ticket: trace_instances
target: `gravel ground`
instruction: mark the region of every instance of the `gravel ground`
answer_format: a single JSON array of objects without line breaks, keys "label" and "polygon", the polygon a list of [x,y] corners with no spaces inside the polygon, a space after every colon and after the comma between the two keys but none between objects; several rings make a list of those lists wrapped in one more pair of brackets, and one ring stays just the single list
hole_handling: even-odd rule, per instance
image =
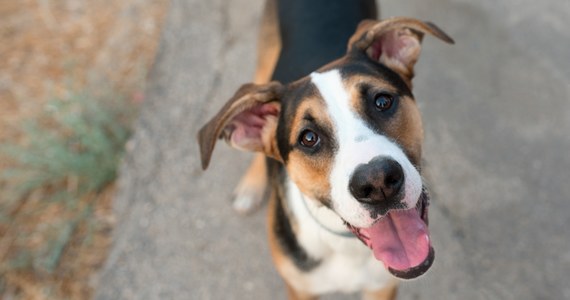
[{"label": "gravel ground", "polygon": [[[567,133],[570,129],[570,32],[570,1],[516,1],[416,0],[382,2],[382,16],[405,15],[433,21],[455,38],[456,45],[450,46],[426,37],[423,55],[417,67],[415,91],[426,125],[425,158],[434,196],[430,219],[436,252],[436,263],[425,277],[402,284],[400,299],[569,299],[570,237],[566,229],[570,224],[570,183],[570,138]],[[271,265],[265,234],[263,212],[244,218],[233,213],[229,203],[231,191],[250,158],[248,154],[237,153],[223,146],[216,149],[211,167],[206,173],[200,170],[195,132],[233,93],[240,84],[249,81],[253,75],[256,28],[262,3],[258,0],[214,1],[173,1],[162,36],[158,57],[150,78],[148,96],[122,171],[119,196],[115,209],[119,222],[111,255],[101,275],[97,299],[285,299],[284,286]],[[355,295],[332,295],[332,299],[354,299]]]}]

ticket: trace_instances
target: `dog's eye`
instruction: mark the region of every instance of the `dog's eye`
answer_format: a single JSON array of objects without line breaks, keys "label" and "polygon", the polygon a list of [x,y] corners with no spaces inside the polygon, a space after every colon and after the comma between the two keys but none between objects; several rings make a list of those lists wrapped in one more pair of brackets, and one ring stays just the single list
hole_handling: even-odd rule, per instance
[{"label": "dog's eye", "polygon": [[320,139],[318,135],[314,131],[307,129],[302,132],[299,138],[299,142],[302,146],[306,147],[311,148],[315,147],[320,141]]},{"label": "dog's eye", "polygon": [[394,101],[394,97],[392,95],[385,93],[379,93],[374,96],[374,103],[377,110],[382,111],[386,111],[390,109],[391,108]]}]

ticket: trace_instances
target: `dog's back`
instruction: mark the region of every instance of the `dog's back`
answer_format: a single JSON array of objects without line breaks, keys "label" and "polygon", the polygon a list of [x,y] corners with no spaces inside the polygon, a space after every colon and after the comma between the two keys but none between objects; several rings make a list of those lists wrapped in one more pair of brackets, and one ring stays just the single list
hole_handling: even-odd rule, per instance
[{"label": "dog's back", "polygon": [[277,0],[278,17],[281,40],[281,51],[272,78],[286,84],[309,74],[320,67],[346,54],[347,41],[354,32],[359,22],[365,19],[376,19],[377,11],[375,0]]}]

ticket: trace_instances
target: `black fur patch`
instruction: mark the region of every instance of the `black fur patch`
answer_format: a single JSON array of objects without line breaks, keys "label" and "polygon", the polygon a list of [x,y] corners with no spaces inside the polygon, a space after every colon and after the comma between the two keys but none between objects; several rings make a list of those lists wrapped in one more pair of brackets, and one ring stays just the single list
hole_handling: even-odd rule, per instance
[{"label": "black fur patch", "polygon": [[284,163],[286,164],[288,160],[288,155],[292,148],[292,144],[291,146],[289,140],[291,133],[291,124],[297,110],[297,108],[303,100],[316,93],[316,89],[314,85],[312,85],[309,78],[304,78],[286,86],[286,91],[282,100],[281,99],[282,106],[277,129],[277,145]]},{"label": "black fur patch", "polygon": [[[357,75],[368,75],[380,79],[389,85],[394,88],[395,95],[395,106],[393,110],[392,115],[397,113],[398,106],[400,101],[415,101],[413,94],[409,87],[401,77],[397,73],[380,63],[373,61],[364,54],[356,53],[352,53],[339,64],[334,66],[335,69],[338,69],[344,79]],[[360,83],[362,101],[368,102],[362,106],[364,109],[361,113],[368,127],[378,134],[384,134],[384,125],[390,120],[388,114],[381,115],[371,107],[370,94],[370,89],[374,95],[374,86],[366,83]],[[419,168],[420,163],[415,156],[408,152],[407,149],[402,149],[415,167]]]},{"label": "black fur patch", "polygon": [[279,0],[278,4],[280,32],[282,43],[282,47],[273,78],[284,83],[288,83],[305,76],[327,63],[339,58],[345,54],[347,42],[356,29],[359,22],[364,19],[375,19],[377,15],[375,0],[337,0],[333,1],[327,0]]},{"label": "black fur patch", "polygon": [[397,92],[400,96],[408,96],[413,99],[413,96],[411,90],[399,74],[382,64],[371,59],[363,53],[351,53],[350,55],[343,59],[343,63],[336,65],[331,65],[340,72],[342,78],[345,79],[355,75],[368,75],[379,79],[394,87]]},{"label": "black fur patch", "polygon": [[[306,272],[311,270],[318,266],[322,261],[311,258],[307,253],[303,247],[299,244],[290,222],[289,216],[286,211],[283,203],[284,199],[280,195],[287,196],[282,193],[277,192],[275,196],[276,197],[275,214],[275,223],[272,229],[273,230],[278,241],[278,243],[283,253],[290,257],[295,266],[301,270]],[[281,169],[283,167],[274,165],[273,167],[277,167]],[[283,187],[285,183],[281,182],[280,186]]]}]

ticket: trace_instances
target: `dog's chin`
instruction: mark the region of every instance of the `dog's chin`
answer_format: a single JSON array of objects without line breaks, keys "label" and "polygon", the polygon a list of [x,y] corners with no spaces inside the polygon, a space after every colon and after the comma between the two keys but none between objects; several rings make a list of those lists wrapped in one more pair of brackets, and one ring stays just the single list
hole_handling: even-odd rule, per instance
[{"label": "dog's chin", "polygon": [[382,261],[389,272],[396,277],[403,279],[412,279],[423,275],[431,266],[434,260],[434,250],[430,242],[428,228],[428,217],[429,195],[424,187],[415,208],[404,210],[394,210],[375,221],[374,224],[367,228],[358,228],[345,221],[345,224],[351,232],[373,251],[374,255],[378,260]]}]

